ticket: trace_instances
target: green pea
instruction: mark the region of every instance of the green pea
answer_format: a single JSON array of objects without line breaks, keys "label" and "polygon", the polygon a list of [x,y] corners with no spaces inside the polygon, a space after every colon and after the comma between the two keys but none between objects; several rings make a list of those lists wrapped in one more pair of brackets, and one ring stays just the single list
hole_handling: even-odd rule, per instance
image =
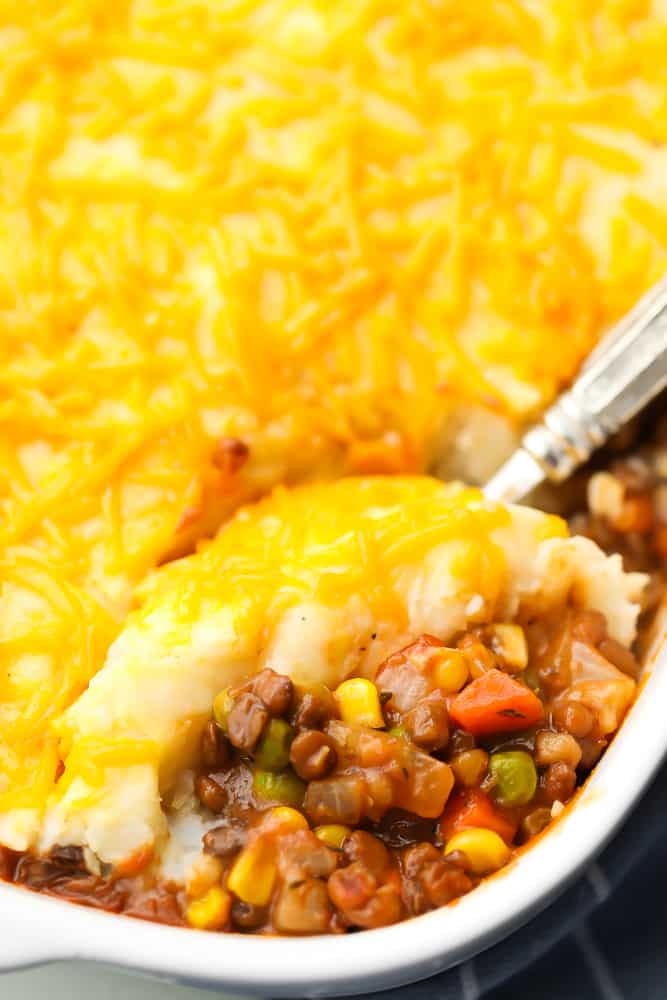
[{"label": "green pea", "polygon": [[227,719],[234,704],[234,700],[231,696],[229,687],[226,687],[216,696],[213,702],[213,714],[216,722],[225,733],[227,730]]},{"label": "green pea", "polygon": [[290,748],[294,735],[293,729],[288,723],[280,719],[272,719],[267,726],[261,739],[254,756],[257,767],[261,770],[275,772],[281,771],[289,765]]},{"label": "green pea", "polygon": [[401,738],[408,739],[407,733],[405,727],[399,724],[389,729],[387,735],[396,738]]},{"label": "green pea", "polygon": [[274,801],[297,808],[301,806],[304,798],[306,786],[290,769],[279,773],[263,770],[256,770],[253,785],[255,793],[262,799]]},{"label": "green pea", "polygon": [[517,806],[527,804],[533,798],[537,785],[537,773],[532,757],[525,751],[508,751],[493,754],[490,759],[489,768],[496,782],[494,789],[495,796],[500,804],[504,806]]}]

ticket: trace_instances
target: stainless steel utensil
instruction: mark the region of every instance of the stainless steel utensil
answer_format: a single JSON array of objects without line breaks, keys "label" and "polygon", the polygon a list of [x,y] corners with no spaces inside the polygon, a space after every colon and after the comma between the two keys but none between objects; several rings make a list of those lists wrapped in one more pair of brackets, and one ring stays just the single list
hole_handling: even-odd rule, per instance
[{"label": "stainless steel utensil", "polygon": [[483,492],[491,499],[507,502],[518,502],[545,480],[557,483],[565,479],[667,385],[667,275],[652,288],[624,318],[610,330],[590,356],[573,385],[544,414],[541,421],[524,435],[520,446],[487,483]]}]

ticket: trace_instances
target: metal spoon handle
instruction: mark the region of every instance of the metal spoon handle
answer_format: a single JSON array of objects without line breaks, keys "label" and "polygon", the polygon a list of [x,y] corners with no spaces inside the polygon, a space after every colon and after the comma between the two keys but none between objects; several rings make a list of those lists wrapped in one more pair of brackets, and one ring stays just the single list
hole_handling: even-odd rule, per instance
[{"label": "metal spoon handle", "polygon": [[529,431],[521,444],[539,462],[550,480],[562,481],[597,448],[639,411],[667,385],[667,280],[651,291],[619,325],[613,329],[574,383],[543,416],[542,423]]},{"label": "metal spoon handle", "polygon": [[651,289],[627,315],[611,329],[590,357],[572,386],[544,414],[541,422],[526,433],[518,450],[487,484],[484,493],[492,499],[519,500],[544,478],[558,483],[566,478],[600,446],[638,412],[667,385],[667,276]]}]

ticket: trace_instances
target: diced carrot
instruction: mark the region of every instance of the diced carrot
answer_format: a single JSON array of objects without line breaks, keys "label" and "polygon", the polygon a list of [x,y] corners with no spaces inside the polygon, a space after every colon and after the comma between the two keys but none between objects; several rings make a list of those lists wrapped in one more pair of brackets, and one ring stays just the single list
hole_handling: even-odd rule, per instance
[{"label": "diced carrot", "polygon": [[500,670],[492,669],[474,680],[453,699],[449,713],[454,722],[475,736],[524,729],[540,721],[543,715],[543,706],[539,699],[529,688]]},{"label": "diced carrot", "polygon": [[444,843],[455,833],[461,830],[472,828],[483,828],[493,830],[510,844],[516,831],[516,824],[497,809],[487,795],[478,789],[458,791],[450,798],[438,825],[439,839]]},{"label": "diced carrot", "polygon": [[124,878],[136,876],[146,868],[153,859],[154,852],[154,848],[152,844],[145,844],[139,848],[126,858],[116,864],[114,871],[115,876]]}]

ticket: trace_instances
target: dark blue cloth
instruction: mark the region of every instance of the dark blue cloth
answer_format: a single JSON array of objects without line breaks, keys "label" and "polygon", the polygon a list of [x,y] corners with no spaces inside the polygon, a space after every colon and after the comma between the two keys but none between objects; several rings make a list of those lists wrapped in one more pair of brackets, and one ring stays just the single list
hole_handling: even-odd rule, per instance
[{"label": "dark blue cloth", "polygon": [[424,982],[372,995],[379,1000],[581,1000],[667,1000],[667,768],[663,768],[624,827],[582,879],[522,929],[470,961]]}]

